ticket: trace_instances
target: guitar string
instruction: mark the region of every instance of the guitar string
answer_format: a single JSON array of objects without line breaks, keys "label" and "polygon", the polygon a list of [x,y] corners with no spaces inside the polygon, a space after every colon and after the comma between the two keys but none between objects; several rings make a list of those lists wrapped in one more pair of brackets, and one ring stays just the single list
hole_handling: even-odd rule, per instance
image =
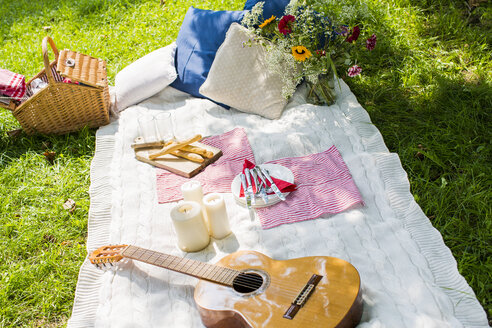
[{"label": "guitar string", "polygon": [[[278,283],[278,285],[276,282],[275,286],[280,288],[285,291],[282,294],[283,296],[294,297],[298,295],[303,288],[304,288],[305,284],[299,288],[292,288],[292,286]],[[255,289],[255,290],[259,288],[256,284],[257,282],[248,274],[245,278],[243,274],[241,284],[237,283],[238,286]],[[233,270],[239,273],[233,281],[238,278],[241,273],[245,273],[232,268],[219,266],[220,265],[209,264],[213,266],[218,268],[223,269]],[[154,254],[158,254],[157,261],[162,255],[167,256],[167,254],[161,253],[140,248],[143,252],[148,251],[152,252]],[[167,267],[163,267],[179,273],[190,275],[189,273],[171,269]],[[203,264],[208,264],[208,263],[203,262],[190,259],[187,260],[197,261],[194,263]],[[213,282],[221,284],[219,280],[213,279]],[[150,263],[137,259],[138,260],[150,264],[155,265],[155,263]],[[184,258],[174,257],[180,260],[186,259]],[[263,281],[263,277],[259,279]],[[181,267],[183,268],[186,263]],[[174,261],[172,259],[171,263]],[[261,287],[263,283],[259,286]],[[137,253],[137,251],[133,254]]]},{"label": "guitar string", "polygon": [[[305,285],[304,285],[293,293],[285,292],[277,292],[276,295],[284,296],[291,299],[291,302],[294,302],[295,299],[304,288]],[[315,314],[320,313],[318,312],[320,311],[315,308],[312,309],[303,307],[301,311],[306,313]],[[317,322],[319,323],[318,319],[313,316],[313,319],[303,318],[304,323],[305,322]],[[282,284],[276,284],[279,282],[272,279],[270,283],[270,286],[278,287]],[[316,289],[314,289],[314,294],[316,291]],[[284,290],[284,288],[281,289]],[[355,298],[354,301],[355,303]]]},{"label": "guitar string", "polygon": [[[301,290],[301,288],[299,291],[295,293],[277,292],[274,294],[280,296],[287,298],[289,303],[285,304],[286,306],[290,306],[295,300],[299,294]],[[315,309],[307,308],[303,307],[302,312],[304,312],[312,314],[319,313],[319,310]],[[318,322],[317,318],[312,319],[303,318],[304,323],[305,322]],[[269,284],[278,287],[274,283],[272,284],[273,283]],[[227,286],[225,287],[234,288],[231,286]],[[257,289],[259,288],[255,288],[255,290]],[[287,311],[288,307],[286,307]]]},{"label": "guitar string", "polygon": [[[281,296],[284,296],[289,299],[290,303],[284,305],[289,306],[296,300],[292,296],[296,297],[298,296],[301,289],[297,292],[293,294],[282,292],[278,292],[274,294]],[[316,318],[318,317],[314,315],[303,318],[302,317],[303,323],[309,322],[312,323],[319,323],[319,318]],[[319,314],[320,311],[316,308],[307,307],[309,308],[307,308],[302,306],[302,310],[299,311],[304,312],[310,314]],[[276,287],[278,287],[278,285],[274,284],[276,283],[271,281],[270,285],[272,285]],[[225,286],[231,288],[233,287],[231,286]],[[288,309],[286,306],[286,310]],[[214,282],[209,282],[212,283]],[[322,306],[325,307],[327,306]]]},{"label": "guitar string", "polygon": [[[253,288],[256,290],[263,285],[263,277],[244,275],[248,272],[242,272],[232,268],[215,265],[214,266],[224,269],[233,270],[239,274],[232,280],[234,281],[239,278],[244,279],[239,285],[239,283],[235,284],[242,287]],[[292,287],[289,288],[292,293],[287,290],[277,281],[271,278],[270,285],[281,289],[283,292],[277,292],[276,295],[283,296],[291,300],[289,302],[293,302],[305,285],[299,288],[295,289],[291,289]],[[314,323],[319,323],[319,319],[314,315],[303,318],[303,322]],[[304,307],[299,311],[311,314],[315,314],[319,313],[319,310]],[[259,282],[261,279],[261,283],[262,282],[258,288],[256,284],[251,284],[250,281]],[[214,284],[223,285],[214,280],[215,281],[207,281]],[[178,273],[187,274],[184,272],[176,271],[168,268],[169,270],[174,271]],[[227,285],[224,287],[233,288],[233,286]],[[198,262],[201,264],[206,264],[208,263],[202,262]],[[289,307],[291,303],[285,305]],[[288,309],[286,306],[286,310]]]},{"label": "guitar string", "polygon": [[[303,317],[301,322],[297,322],[297,324],[304,323],[312,323],[311,327],[315,327],[316,325],[320,323],[318,316],[320,312],[318,308],[314,307],[308,307],[300,306],[303,308],[299,310],[299,314],[303,312],[309,314],[309,316]],[[304,287],[302,287],[298,292],[291,294],[293,293],[278,292],[274,295],[283,296],[289,299],[287,304],[284,303],[286,312],[290,306],[295,300],[299,293]],[[270,286],[279,287],[274,281],[270,281]],[[323,309],[327,307],[326,305],[323,305]],[[233,288],[232,286],[224,286],[226,287]],[[208,281],[211,283],[216,284],[216,283]]]},{"label": "guitar string", "polygon": [[[281,291],[276,293],[277,295],[286,297],[291,299],[293,303],[295,299],[300,293],[304,288],[307,284],[304,284],[298,288],[296,286],[295,290],[290,284],[286,289],[285,285],[281,284],[278,280],[272,279],[271,278],[270,285],[281,289]],[[246,284],[241,284],[242,287],[247,287],[257,289],[256,285],[250,286],[247,281]],[[233,287],[231,286],[227,286],[231,288]],[[307,312],[311,312],[308,309]],[[234,270],[236,269],[231,269]]]},{"label": "guitar string", "polygon": [[[283,292],[278,293],[280,294],[280,295],[293,298],[297,297],[302,290],[305,286],[305,284],[299,288],[292,287],[290,284],[288,288],[286,286],[281,284],[277,281],[272,281],[271,279],[270,284],[270,286],[274,286],[281,289]],[[263,284],[263,279],[261,280],[262,282],[258,288],[256,282],[256,281],[253,283],[249,283],[253,280],[242,277],[242,279],[240,282],[235,284],[242,287],[251,288],[255,290],[260,288]]]},{"label": "guitar string", "polygon": [[[263,284],[263,278],[261,277],[247,275],[243,272],[227,267],[215,266],[224,269],[233,270],[237,272],[237,276],[233,279],[233,283],[230,285],[225,285],[228,287],[233,288],[234,281],[237,286],[242,287],[249,288],[255,290],[259,289]],[[284,291],[280,293],[280,295],[293,298],[297,296],[304,287],[305,285],[298,288],[292,287],[292,285],[286,285],[275,281],[275,286]],[[208,280],[203,278],[197,277],[198,279],[210,281],[209,282],[224,285],[218,279],[214,279]],[[186,272],[182,272],[178,270],[173,270],[168,267],[163,267],[175,272],[193,276]],[[258,286],[259,279],[261,282],[260,286]],[[201,262],[197,262],[201,264],[205,264],[207,263]],[[271,279],[270,283],[271,285],[273,281]],[[226,279],[229,280],[230,278]]]},{"label": "guitar string", "polygon": [[[233,280],[233,282],[237,278],[245,279],[244,282],[242,280],[241,284],[236,284],[243,287],[254,288],[254,290],[258,289],[257,284],[259,281],[256,276],[245,275],[244,276],[245,272],[241,272],[235,269],[227,267],[218,267],[231,270],[233,270],[239,273]],[[305,285],[300,288],[295,290],[290,286],[286,289],[282,285],[273,279],[270,280],[270,286],[274,286],[281,289],[284,292],[277,292],[276,294],[280,296],[284,296],[292,298],[292,302],[294,301],[293,297],[296,297]],[[319,311],[315,309],[306,308],[302,307],[302,312],[311,313],[319,313]],[[318,319],[314,317],[303,318],[303,322],[319,322]],[[185,274],[187,273],[183,272],[172,270],[176,272]],[[262,282],[260,286],[263,285],[263,279],[261,276],[260,278]],[[253,281],[256,283],[252,285],[248,282]],[[233,286],[226,285],[225,287],[233,288]],[[218,283],[216,282],[209,282],[212,283]],[[203,261],[199,263],[204,263]],[[289,292],[292,291],[293,293]]]},{"label": "guitar string", "polygon": [[[233,279],[231,285],[227,284],[226,285],[231,288],[235,285],[241,287],[249,288],[255,290],[259,289],[263,284],[264,280],[263,277],[254,275],[255,276],[248,275],[244,272],[237,271],[237,270],[225,267],[220,267],[227,269],[234,270],[238,273]],[[286,285],[279,283],[275,280],[275,286],[282,289],[284,292],[282,293],[284,296],[293,297],[297,296],[302,289],[303,289],[305,285],[299,288],[292,287],[292,285]],[[212,279],[208,280],[206,279],[200,278],[198,279],[210,281],[212,283],[222,284],[219,279]],[[176,271],[176,272],[186,274],[185,272]],[[232,276],[226,279],[229,280]]]},{"label": "guitar string", "polygon": [[[236,281],[236,285],[242,287],[249,288],[255,290],[263,285],[263,278],[255,276],[247,275],[243,272],[241,272],[231,268],[219,266],[215,266],[221,269],[234,270],[239,273],[233,280],[233,284],[235,280]],[[304,287],[305,285],[298,288],[293,289],[291,285],[287,286],[286,285],[278,284],[277,287],[282,288],[283,292],[283,296],[290,297],[296,297],[299,293]],[[212,279],[211,278],[212,282],[221,284],[220,280]],[[188,274],[189,273],[176,270],[171,270],[179,273]],[[258,279],[260,279],[262,283],[258,287],[257,285],[259,281]],[[200,262],[196,262],[200,264],[205,264],[204,262]],[[240,276],[241,281],[237,281],[237,280]],[[159,256],[156,260],[160,258],[161,254]],[[181,267],[183,268],[186,263]],[[152,262],[148,264],[153,264]],[[168,269],[170,267],[165,267]],[[241,276],[240,274],[244,274]],[[181,258],[178,259],[182,260]]]},{"label": "guitar string", "polygon": [[[241,283],[242,284],[238,284],[239,286],[249,288],[255,288],[256,286],[256,281],[251,279],[251,276],[248,276],[244,277],[243,275],[243,279]],[[291,286],[284,285],[280,285],[278,286],[284,288],[284,290],[288,290],[292,291],[296,296],[300,289],[291,289]],[[233,270],[237,272],[239,274],[243,273],[244,275],[244,272],[238,271],[238,270],[227,267],[223,267],[218,265],[209,264],[210,266],[216,267],[222,269]],[[158,253],[158,257],[155,261],[159,260],[161,256],[165,256],[168,257],[168,255],[166,254],[153,251],[150,251],[157,255]],[[164,268],[169,269],[176,272],[190,275],[189,273],[171,269],[167,266],[164,266]],[[182,258],[176,257],[169,263],[172,263],[176,258],[180,260],[181,261],[186,258]],[[203,264],[207,264],[209,263],[197,261],[194,263]],[[213,279],[216,283],[217,281],[220,285],[220,281]],[[157,265],[154,263],[150,263],[148,264]],[[183,264],[182,268],[186,265],[186,264],[187,263]],[[140,257],[144,255],[143,254],[137,256],[139,256]],[[142,249],[140,250],[144,251],[146,250]],[[138,260],[143,261],[140,259],[135,259]],[[142,262],[149,263],[145,261],[144,261]],[[193,259],[188,259],[188,261]],[[259,278],[262,279],[263,281],[263,278]],[[135,254],[132,255],[135,256]],[[301,289],[303,288],[302,286]]]},{"label": "guitar string", "polygon": [[[312,327],[316,326],[319,322],[318,314],[321,313],[317,307],[306,307],[302,306],[299,313],[304,312],[311,315],[302,318],[302,323],[313,323]],[[299,292],[292,294],[283,292],[279,292],[275,293],[275,295],[287,297],[289,303],[285,304],[285,311],[287,311],[291,304],[295,301],[295,296],[296,298],[301,290],[300,288]],[[271,281],[270,286],[278,287],[273,280]],[[322,305],[324,309],[328,305]],[[228,286],[226,287],[232,288],[232,286]],[[336,304],[339,306],[341,304]],[[300,322],[297,323],[300,324]],[[212,283],[214,282],[209,282]]]},{"label": "guitar string", "polygon": [[[262,282],[260,286],[256,286],[258,281],[255,275],[253,279],[251,275],[245,275],[245,272],[241,272],[235,269],[219,266],[215,266],[221,269],[225,269],[234,270],[239,273],[233,280],[233,282],[242,274],[240,282],[236,282],[236,285],[241,287],[250,288],[256,290],[263,285],[263,278],[259,278]],[[280,288],[285,292],[281,292],[282,296],[291,297],[296,297],[300,292],[304,288],[305,284],[298,288],[293,288],[292,285],[287,285],[279,283],[275,283],[275,286]],[[191,274],[177,270],[173,270],[168,267],[163,267],[169,270],[184,274],[191,275]],[[223,284],[217,279],[211,279],[213,283]],[[207,264],[204,262],[197,262],[200,264]],[[197,277],[199,279],[203,279],[198,277]],[[142,262],[149,263],[144,261]],[[232,286],[227,287],[233,287]]]},{"label": "guitar string", "polygon": [[[236,271],[238,274],[234,278],[231,285],[227,285],[225,286],[233,288],[234,285],[241,287],[251,288],[253,291],[259,289],[263,284],[264,279],[260,276],[252,275],[248,275],[244,272],[241,272],[231,268],[225,267],[220,267],[227,269]],[[280,295],[293,298],[297,297],[304,288],[306,284],[298,288],[291,285],[285,285],[275,280],[271,280],[269,285],[274,285],[275,287],[280,288],[283,292],[279,293]],[[211,283],[223,284],[218,280],[212,279]],[[228,281],[231,277],[227,278]],[[206,278],[202,280],[207,280]]]},{"label": "guitar string", "polygon": [[[233,280],[233,283],[225,285],[233,289],[234,281],[236,286],[248,288],[252,289],[253,291],[259,289],[263,284],[263,278],[259,276],[259,279],[254,276],[253,277],[246,275],[244,275],[244,272],[240,272],[236,270],[238,274]],[[277,294],[287,297],[294,298],[298,296],[300,292],[304,289],[305,285],[298,287],[292,287],[292,285],[288,285],[282,284],[276,281],[275,282],[271,281],[270,284],[274,283],[274,286],[281,289],[283,291]],[[219,284],[224,285],[217,279],[211,279],[210,282]],[[176,271],[178,270],[171,270],[183,274],[187,274],[186,272]],[[260,286],[257,285],[261,278],[261,283]],[[235,270],[230,268],[224,267],[220,267],[227,269]],[[242,277],[240,274],[243,273]],[[207,280],[206,278],[202,280]]]},{"label": "guitar string", "polygon": [[[272,279],[270,282],[270,286],[273,286],[281,289],[281,292],[277,292],[276,295],[282,296],[288,298],[293,302],[305,285],[299,288],[293,289],[289,288],[286,290],[281,284],[276,281]],[[244,277],[246,281],[236,285],[243,287],[252,288],[256,291],[258,289],[257,284],[253,285],[249,284],[249,281],[253,281],[258,282],[257,278],[251,278],[251,276],[241,276],[239,275],[234,278],[239,278],[244,279]],[[319,311],[315,309],[305,308],[303,306],[302,312],[311,313],[318,313]],[[317,319],[313,319],[303,318],[303,322],[317,322]],[[220,267],[225,269],[236,270],[231,268],[225,267]],[[233,288],[233,286],[227,285],[224,287]],[[260,278],[262,282],[260,286],[263,285],[263,278]],[[238,270],[239,274],[244,273],[239,271]],[[209,282],[216,284],[218,282]],[[183,273],[178,271],[177,271],[179,273]]]},{"label": "guitar string", "polygon": [[[316,323],[319,324],[319,318],[316,316],[321,312],[315,307],[308,307],[300,306],[303,308],[298,311],[302,312],[306,312],[304,313],[310,314],[310,316],[304,317],[302,319],[302,323]],[[304,286],[295,293],[295,294],[280,292],[274,293],[277,295],[281,296],[285,296],[290,299],[291,304],[286,304],[284,305],[289,306],[296,300],[292,297],[298,298],[297,297],[302,289],[304,289]],[[272,280],[269,286],[273,286],[278,287],[280,286],[276,283],[277,282]],[[354,304],[355,303],[355,299],[354,298],[354,303],[348,307],[350,309]],[[326,309],[327,305],[322,305],[324,309],[325,307]],[[337,306],[341,306],[341,304],[337,304]],[[315,294],[316,290],[314,290]],[[300,322],[297,323],[300,324]],[[315,325],[312,326],[316,326],[316,324]],[[286,310],[288,309],[287,307]]]},{"label": "guitar string", "polygon": [[[254,275],[247,275],[246,272],[241,272],[231,268],[225,267],[219,267],[222,269],[227,269],[236,271],[237,273],[236,277],[233,280],[233,284],[235,283],[237,286],[249,288],[255,290],[259,288],[263,285],[263,281],[264,281],[263,277]],[[280,288],[285,291],[283,295],[291,297],[297,296],[302,289],[304,288],[305,284],[299,288],[292,287],[292,285],[287,285],[276,282],[275,286]],[[216,279],[211,279],[211,282],[221,284],[220,280]],[[176,271],[180,273],[186,274],[185,272]],[[257,285],[261,281],[260,286]],[[231,279],[229,277],[227,280]],[[202,280],[207,280],[206,278]],[[231,285],[227,287],[232,287]]]},{"label": "guitar string", "polygon": [[[252,288],[256,286],[259,281],[262,281],[261,285],[263,284],[264,278],[259,275],[247,275],[248,272],[240,272],[236,270],[239,274],[233,279],[233,283],[240,279],[241,285],[239,286]],[[294,289],[291,285],[287,285],[280,283],[276,281],[275,284],[278,287],[284,288],[284,290],[289,290],[294,291],[298,290],[299,291],[301,290],[296,288]],[[234,270],[236,269],[229,268],[228,269]],[[305,285],[300,289],[304,288],[304,287],[307,283]]]}]

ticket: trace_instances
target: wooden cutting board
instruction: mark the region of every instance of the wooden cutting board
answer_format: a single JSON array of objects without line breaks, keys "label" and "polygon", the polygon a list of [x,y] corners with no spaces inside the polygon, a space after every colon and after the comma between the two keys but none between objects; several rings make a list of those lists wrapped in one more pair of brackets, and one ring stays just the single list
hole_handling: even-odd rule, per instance
[{"label": "wooden cutting board", "polygon": [[165,169],[176,174],[187,178],[191,178],[197,174],[207,166],[215,161],[222,156],[222,152],[220,149],[198,142],[191,143],[191,145],[203,148],[213,152],[214,156],[208,159],[206,157],[202,163],[193,162],[189,160],[171,155],[170,154],[162,156],[154,160],[149,160],[149,155],[162,149],[163,145],[159,143],[143,143],[142,138],[137,138],[134,144],[131,145],[135,152],[136,159],[154,166]]}]

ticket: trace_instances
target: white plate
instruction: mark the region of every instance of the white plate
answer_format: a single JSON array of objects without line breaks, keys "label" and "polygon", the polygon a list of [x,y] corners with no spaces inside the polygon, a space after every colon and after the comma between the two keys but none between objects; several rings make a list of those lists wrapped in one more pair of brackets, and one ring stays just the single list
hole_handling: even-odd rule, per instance
[{"label": "white plate", "polygon": [[[294,183],[294,176],[291,170],[281,165],[275,164],[261,164],[260,167],[267,169],[272,177],[286,181],[290,183]],[[245,197],[239,197],[241,186],[240,174],[238,174],[233,180],[231,184],[231,190],[233,194],[236,201],[243,205],[246,205]],[[264,201],[259,195],[255,198],[256,204],[251,206],[254,208],[258,208],[270,206],[277,203],[281,200],[274,194],[268,196],[268,201],[266,204]],[[286,197],[290,193],[287,192],[282,194]]]}]

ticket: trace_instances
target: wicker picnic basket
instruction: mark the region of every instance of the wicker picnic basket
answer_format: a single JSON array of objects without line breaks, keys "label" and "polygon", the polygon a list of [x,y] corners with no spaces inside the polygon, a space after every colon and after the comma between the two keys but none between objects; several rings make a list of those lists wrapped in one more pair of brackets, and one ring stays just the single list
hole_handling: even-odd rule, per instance
[{"label": "wicker picnic basket", "polygon": [[[14,116],[20,123],[25,132],[29,134],[39,133],[48,134],[61,134],[79,130],[84,127],[98,127],[109,123],[109,108],[110,104],[105,61],[68,50],[63,50],[59,53],[53,40],[47,36],[42,40],[42,51],[45,68],[25,84],[30,91],[30,84],[34,79],[39,78],[49,84],[17,106],[9,106]],[[55,55],[55,60],[49,63],[47,43],[49,43]],[[71,79],[72,83],[63,82],[65,78]]]}]

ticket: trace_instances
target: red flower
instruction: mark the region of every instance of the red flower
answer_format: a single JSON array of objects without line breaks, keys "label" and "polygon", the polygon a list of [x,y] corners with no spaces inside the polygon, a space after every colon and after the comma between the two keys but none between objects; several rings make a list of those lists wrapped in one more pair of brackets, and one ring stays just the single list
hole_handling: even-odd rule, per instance
[{"label": "red flower", "polygon": [[348,76],[350,77],[354,77],[360,74],[362,70],[362,68],[357,65],[354,65],[348,69]]},{"label": "red flower", "polygon": [[292,27],[294,20],[295,22],[295,17],[291,15],[286,15],[282,17],[278,24],[278,28],[280,33],[284,34],[284,36],[292,32]]},{"label": "red flower", "polygon": [[350,43],[352,42],[354,42],[358,39],[360,32],[360,28],[357,26],[355,26],[352,31],[352,34],[345,40]]},{"label": "red flower", "polygon": [[326,51],[324,50],[316,50],[316,54],[321,57],[326,56]]},{"label": "red flower", "polygon": [[374,49],[376,45],[377,38],[375,34],[371,34],[373,35],[368,39],[366,41],[366,48],[370,51]]}]

